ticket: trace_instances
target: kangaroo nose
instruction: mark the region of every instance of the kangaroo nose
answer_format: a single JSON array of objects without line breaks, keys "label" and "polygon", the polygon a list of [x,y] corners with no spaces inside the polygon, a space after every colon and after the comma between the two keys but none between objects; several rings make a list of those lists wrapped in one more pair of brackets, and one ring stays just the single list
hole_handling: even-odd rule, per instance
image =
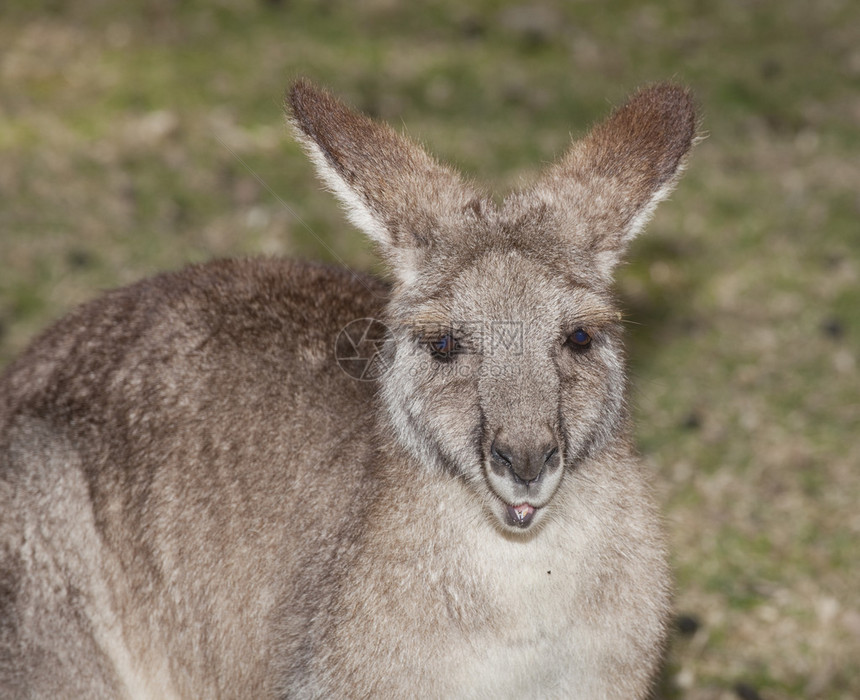
[{"label": "kangaroo nose", "polygon": [[494,470],[501,475],[508,469],[516,479],[523,483],[530,483],[539,478],[545,467],[554,468],[559,461],[558,446],[554,443],[544,443],[538,446],[533,446],[522,444],[508,444],[497,436],[491,446],[491,463]]}]

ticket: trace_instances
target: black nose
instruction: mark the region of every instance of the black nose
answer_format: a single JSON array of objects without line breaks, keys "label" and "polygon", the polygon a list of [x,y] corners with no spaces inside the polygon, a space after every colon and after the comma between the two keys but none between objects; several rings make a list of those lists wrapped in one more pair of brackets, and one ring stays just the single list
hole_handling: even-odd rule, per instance
[{"label": "black nose", "polygon": [[554,443],[544,443],[538,446],[506,444],[502,439],[498,438],[491,444],[491,463],[495,471],[501,475],[508,469],[517,481],[528,484],[538,479],[547,467],[551,469],[557,465],[559,459],[558,452],[558,446]]}]

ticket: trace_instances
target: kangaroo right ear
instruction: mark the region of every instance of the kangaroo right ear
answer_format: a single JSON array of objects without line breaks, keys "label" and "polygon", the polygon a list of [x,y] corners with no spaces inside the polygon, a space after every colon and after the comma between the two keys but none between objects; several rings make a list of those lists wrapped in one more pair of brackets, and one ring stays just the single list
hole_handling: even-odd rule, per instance
[{"label": "kangaroo right ear", "polygon": [[455,172],[437,162],[421,148],[384,125],[349,109],[330,94],[301,79],[292,86],[287,99],[287,108],[298,139],[305,147],[316,167],[320,177],[341,201],[351,221],[377,243],[400,279],[405,281],[413,278],[420,249],[432,244],[440,222],[464,209],[476,196]]}]

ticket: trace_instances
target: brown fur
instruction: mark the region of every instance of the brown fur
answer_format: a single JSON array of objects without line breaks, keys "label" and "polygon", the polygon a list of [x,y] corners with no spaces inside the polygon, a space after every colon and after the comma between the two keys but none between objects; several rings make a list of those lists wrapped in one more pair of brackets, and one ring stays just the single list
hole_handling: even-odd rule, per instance
[{"label": "brown fur", "polygon": [[[0,377],[0,685],[4,697],[516,697],[645,697],[658,667],[666,632],[669,582],[659,523],[631,445],[619,320],[610,290],[612,270],[627,244],[677,177],[695,134],[690,95],[669,84],[643,90],[571,150],[532,190],[511,195],[500,207],[394,131],[346,108],[327,93],[299,80],[290,93],[291,118],[317,169],[393,267],[393,287],[348,271],[286,261],[231,261],[193,267],[114,291],[79,309],[46,332]],[[380,318],[390,330],[381,358],[385,371],[373,381],[356,381],[338,366],[333,355],[339,330],[361,318]],[[433,353],[447,338],[460,350],[447,357]],[[581,329],[591,338],[584,348],[570,340]],[[534,510],[518,523],[513,507]]]}]

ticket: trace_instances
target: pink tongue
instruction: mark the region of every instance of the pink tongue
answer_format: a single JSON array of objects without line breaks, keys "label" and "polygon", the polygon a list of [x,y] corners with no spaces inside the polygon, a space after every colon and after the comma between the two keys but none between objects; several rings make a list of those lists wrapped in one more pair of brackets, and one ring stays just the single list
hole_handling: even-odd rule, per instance
[{"label": "pink tongue", "polygon": [[515,506],[508,506],[508,511],[515,523],[520,526],[524,526],[530,523],[536,509],[527,503]]}]

